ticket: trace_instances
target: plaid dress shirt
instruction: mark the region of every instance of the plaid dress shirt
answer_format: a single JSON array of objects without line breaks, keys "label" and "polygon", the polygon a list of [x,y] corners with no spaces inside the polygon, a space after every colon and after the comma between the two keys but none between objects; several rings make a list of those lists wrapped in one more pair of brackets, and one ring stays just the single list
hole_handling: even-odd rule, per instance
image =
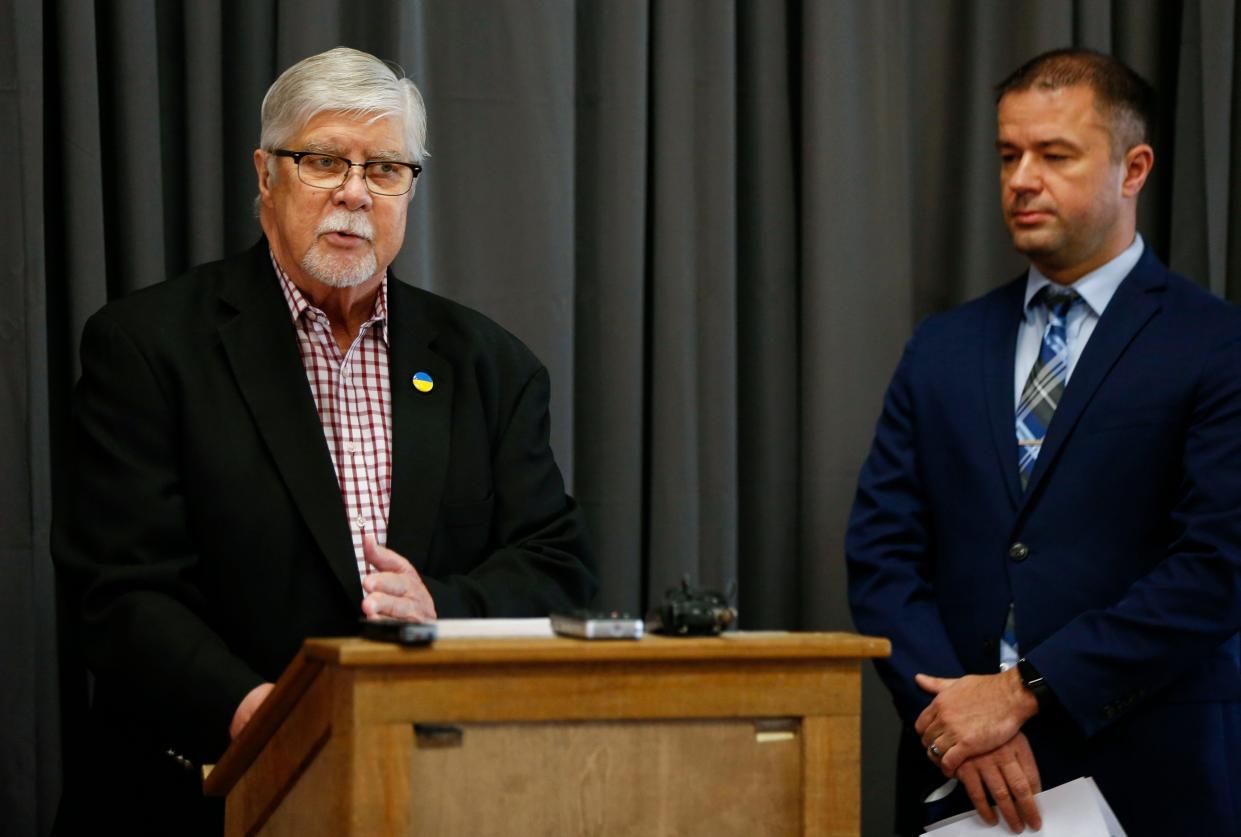
[{"label": "plaid dress shirt", "polygon": [[363,558],[362,535],[369,531],[380,544],[385,544],[391,487],[391,402],[388,364],[389,352],[386,298],[387,278],[382,279],[370,318],[361,327],[351,346],[342,354],[325,313],[311,304],[271,255],[297,333],[298,349],[320,418],[330,457],[335,469],[349,525],[359,574],[364,577],[370,570]]}]

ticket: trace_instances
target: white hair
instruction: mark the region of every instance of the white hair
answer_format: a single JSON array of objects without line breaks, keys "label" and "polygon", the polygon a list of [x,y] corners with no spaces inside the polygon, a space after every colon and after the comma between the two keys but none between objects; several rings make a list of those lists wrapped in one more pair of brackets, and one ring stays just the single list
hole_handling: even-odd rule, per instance
[{"label": "white hair", "polygon": [[394,116],[403,119],[407,151],[414,162],[422,162],[426,155],[426,111],[421,94],[410,79],[398,76],[387,64],[370,54],[346,47],[338,47],[302,60],[285,70],[268,90],[262,103],[260,147],[268,151],[283,147],[315,116],[321,112],[334,111],[371,122]]}]

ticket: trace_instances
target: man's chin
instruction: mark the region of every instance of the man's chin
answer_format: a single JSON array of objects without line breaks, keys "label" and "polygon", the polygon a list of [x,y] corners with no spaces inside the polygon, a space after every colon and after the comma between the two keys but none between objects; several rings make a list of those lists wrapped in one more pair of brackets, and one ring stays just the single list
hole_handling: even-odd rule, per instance
[{"label": "man's chin", "polygon": [[1010,234],[1014,250],[1031,259],[1052,254],[1058,251],[1062,243],[1059,237],[1052,230],[1042,229],[1033,230],[1029,229],[1014,229],[1010,227]]},{"label": "man's chin", "polygon": [[308,275],[320,283],[330,287],[343,289],[357,286],[366,282],[378,272],[377,264],[373,252],[369,251],[364,255],[351,258],[339,258],[325,257],[313,250],[308,252],[302,263],[302,267]]}]

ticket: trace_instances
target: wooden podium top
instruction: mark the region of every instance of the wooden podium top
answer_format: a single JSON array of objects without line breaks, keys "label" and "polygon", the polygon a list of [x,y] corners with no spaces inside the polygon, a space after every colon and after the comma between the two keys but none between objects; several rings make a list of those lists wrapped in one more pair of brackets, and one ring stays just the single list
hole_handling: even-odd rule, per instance
[{"label": "wooden podium top", "polygon": [[431,646],[406,648],[394,644],[354,638],[309,639],[302,652],[307,658],[344,667],[375,666],[473,665],[569,662],[595,663],[634,660],[684,661],[730,659],[831,659],[887,657],[891,644],[885,639],[848,633],[734,632],[714,637],[667,637],[649,634],[638,640],[587,640],[561,637],[525,638],[439,639]]}]

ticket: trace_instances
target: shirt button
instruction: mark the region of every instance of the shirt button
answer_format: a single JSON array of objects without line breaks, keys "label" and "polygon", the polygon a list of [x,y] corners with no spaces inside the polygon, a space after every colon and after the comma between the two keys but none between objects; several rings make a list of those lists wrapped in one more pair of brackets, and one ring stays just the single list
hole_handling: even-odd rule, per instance
[{"label": "shirt button", "polygon": [[1009,547],[1008,556],[1012,561],[1020,563],[1029,557],[1030,551],[1028,546],[1020,542],[1016,542]]},{"label": "shirt button", "polygon": [[345,452],[350,455],[354,455],[358,453],[360,449],[359,443],[351,440],[346,442],[344,446]]},{"label": "shirt button", "polygon": [[354,518],[354,522],[357,529],[361,530],[365,530],[368,522],[366,518],[360,514]]}]

